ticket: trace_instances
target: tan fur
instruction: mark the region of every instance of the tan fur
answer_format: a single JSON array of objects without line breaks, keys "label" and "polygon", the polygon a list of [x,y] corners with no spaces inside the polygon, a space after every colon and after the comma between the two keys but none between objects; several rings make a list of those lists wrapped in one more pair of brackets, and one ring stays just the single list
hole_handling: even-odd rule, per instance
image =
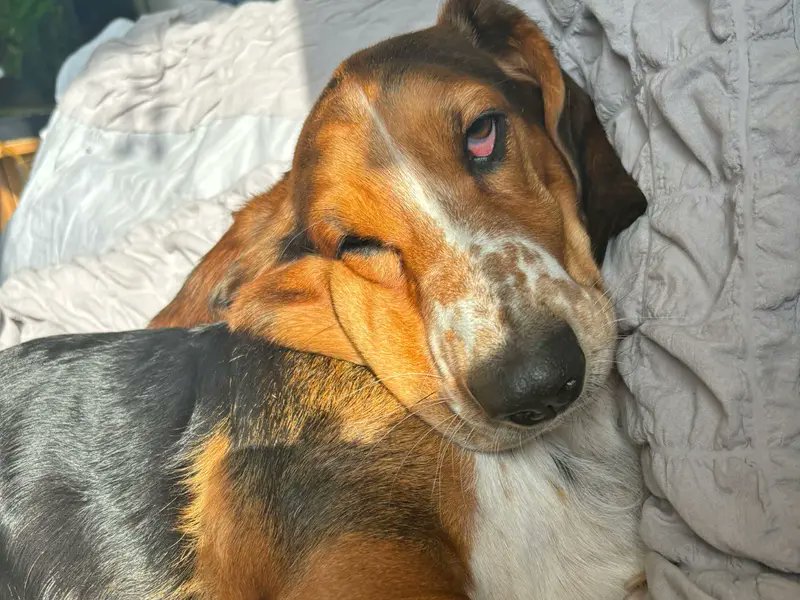
[{"label": "tan fur", "polygon": [[[191,575],[171,597],[176,598],[249,600],[267,598],[279,600],[330,598],[462,598],[469,585],[468,562],[471,517],[474,513],[470,457],[415,419],[409,417],[400,404],[370,377],[357,376],[351,386],[331,386],[354,369],[345,363],[329,363],[331,380],[318,370],[299,370],[287,375],[307,389],[297,415],[285,414],[286,426],[266,430],[262,424],[263,415],[254,414],[239,433],[240,441],[234,445],[225,419],[191,456],[191,465],[184,481],[190,500],[180,513],[179,529],[185,537]],[[248,471],[240,471],[238,480],[231,480],[228,469],[233,454],[243,448],[263,448],[300,442],[292,423],[302,424],[302,415],[333,411],[347,423],[360,424],[360,433],[374,431],[371,437],[351,440],[376,453],[383,443],[392,452],[375,456],[370,477],[378,476],[385,483],[381,502],[417,505],[435,515],[437,527],[418,537],[403,540],[352,533],[316,538],[301,555],[287,555],[278,535],[291,535],[284,524],[270,518],[270,496],[248,484]],[[313,521],[318,516],[311,514],[304,518]]]},{"label": "tan fur", "polygon": [[256,279],[242,286],[227,318],[232,328],[263,337],[283,346],[304,351],[317,353],[363,365],[363,360],[335,320],[334,308],[328,291],[330,271],[334,263],[328,259],[310,257],[301,261],[290,263],[266,272]]},{"label": "tan fur", "polygon": [[[198,266],[174,301],[153,321],[152,326],[193,325],[223,318],[230,326],[292,348],[366,365],[404,408],[456,445],[406,445],[405,433],[390,439],[423,463],[433,460],[445,507],[437,510],[449,540],[435,549],[352,536],[321,541],[298,579],[277,581],[283,557],[270,555],[270,525],[252,520],[246,499],[232,497],[221,467],[225,454],[224,438],[213,438],[199,458],[188,484],[194,501],[183,525],[195,548],[196,574],[186,590],[210,596],[230,587],[232,598],[256,598],[254,590],[278,590],[285,598],[460,597],[467,585],[475,500],[470,482],[464,480],[464,448],[491,451],[519,446],[565,423],[561,416],[531,433],[489,420],[467,388],[467,376],[515,334],[509,314],[519,309],[542,331],[564,321],[574,330],[587,360],[587,374],[595,388],[606,384],[617,332],[578,202],[587,182],[561,130],[571,111],[570,90],[543,34],[524,14],[496,1],[449,1],[434,29],[415,34],[422,40],[455,35],[473,44],[471,59],[490,63],[521,84],[540,88],[544,122],[531,122],[498,87],[470,74],[407,69],[399,85],[381,87],[382,60],[391,69],[391,55],[380,45],[356,54],[340,66],[302,128],[291,171],[268,193],[255,198],[235,216],[233,226]],[[507,149],[502,168],[476,178],[466,174],[458,143],[470,123],[489,108],[507,114]],[[350,404],[342,395],[328,395],[345,421],[340,436],[356,444],[377,443],[392,432],[399,414],[382,404]],[[342,240],[355,237],[381,242],[368,253],[340,254]],[[574,130],[590,138],[593,152],[611,152],[598,126],[584,124]],[[258,563],[230,545],[236,537],[264,550]],[[544,484],[562,507],[572,506],[568,491],[544,478]],[[425,476],[423,471],[403,476],[398,493],[414,488]],[[604,176],[619,161],[614,156],[587,171]],[[296,240],[303,240],[308,250],[287,259],[284,254]],[[236,566],[254,574],[244,582],[232,578]],[[287,439],[296,441],[299,430],[287,423]],[[487,34],[508,37],[486,47]],[[591,389],[577,405],[590,403]],[[231,518],[248,529],[238,533]],[[454,466],[442,469],[440,457]]]},{"label": "tan fur", "polygon": [[244,498],[238,497],[225,473],[225,468],[232,444],[222,425],[200,448],[192,464],[191,472],[186,482],[191,500],[182,512],[179,530],[189,539],[191,552],[186,558],[192,561],[193,576],[179,588],[176,598],[248,600],[257,600],[273,593],[279,586],[278,574],[282,565],[270,552],[271,545],[266,523],[253,505],[249,506]]},{"label": "tan fur", "polygon": [[189,327],[214,322],[224,318],[231,302],[241,284],[253,280],[280,257],[284,240],[292,230],[293,220],[289,198],[290,178],[287,174],[267,192],[253,198],[235,214],[232,226],[192,272],[177,295],[150,323],[150,328],[179,327]]},{"label": "tan fur", "polygon": [[454,555],[445,547],[425,547],[418,544],[396,541],[378,540],[355,536],[346,536],[319,547],[309,561],[301,578],[286,596],[284,600],[339,600],[345,598],[349,600],[372,600],[388,598],[405,598],[419,600],[467,600],[464,590],[464,570]]}]

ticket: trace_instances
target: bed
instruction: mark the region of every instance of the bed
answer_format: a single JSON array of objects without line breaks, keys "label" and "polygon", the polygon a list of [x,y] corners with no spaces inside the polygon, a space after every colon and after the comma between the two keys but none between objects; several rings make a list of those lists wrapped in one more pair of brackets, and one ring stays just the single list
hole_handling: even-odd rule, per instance
[{"label": "bed", "polygon": [[[612,242],[604,268],[618,310],[623,338],[616,358],[624,381],[625,426],[641,447],[648,496],[640,529],[649,550],[646,570],[653,599],[800,599],[800,181],[795,174],[800,160],[800,6],[799,0],[523,0],[520,4],[540,23],[568,73],[593,97],[608,136],[649,199],[648,213]],[[273,183],[287,167],[304,115],[338,61],[364,45],[433,22],[437,6],[429,0],[283,0],[234,7],[210,2],[146,17],[131,26],[119,27],[88,53],[92,56],[59,99],[23,198],[3,237],[0,258],[0,348],[54,333],[118,330],[142,327],[174,294],[192,267],[227,228],[232,210]]]}]

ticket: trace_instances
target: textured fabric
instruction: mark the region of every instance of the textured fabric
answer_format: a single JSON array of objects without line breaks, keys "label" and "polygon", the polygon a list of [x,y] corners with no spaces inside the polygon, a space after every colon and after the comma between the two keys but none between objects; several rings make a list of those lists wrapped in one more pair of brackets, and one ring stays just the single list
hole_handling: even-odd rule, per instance
[{"label": "textured fabric", "polygon": [[800,51],[798,47],[798,3],[785,0],[591,0],[550,0],[532,11],[544,25],[568,71],[591,93],[611,140],[649,199],[648,213],[613,243],[604,272],[615,297],[625,337],[618,352],[619,369],[631,392],[627,408],[629,432],[644,448],[642,456],[646,482],[651,494],[644,507],[641,531],[648,549],[647,574],[653,599],[800,599],[800,185]]},{"label": "textured fabric", "polygon": [[[626,402],[628,431],[643,447],[642,462],[650,495],[643,510],[642,535],[649,550],[646,569],[653,599],[800,599],[800,180],[797,175],[800,154],[800,5],[790,0],[526,0],[520,3],[545,29],[567,71],[592,95],[611,141],[649,198],[649,211],[613,243],[604,269],[626,334],[618,353],[619,368],[630,392]],[[235,10],[211,5],[141,20],[122,41],[103,45],[67,94],[51,126],[31,184],[9,233],[16,246],[3,257],[3,274],[15,273],[0,289],[0,347],[53,332],[120,329],[141,326],[172,296],[191,267],[227,227],[229,209],[274,181],[287,161],[301,120],[334,65],[349,53],[376,40],[431,23],[436,10],[434,1],[283,0],[275,4],[249,4]]]},{"label": "textured fabric", "polygon": [[175,295],[193,267],[231,224],[231,211],[243,204],[246,199],[268,187],[280,176],[282,165],[266,165],[239,182],[230,190],[216,197],[184,205],[164,219],[150,219],[136,226],[111,249],[96,256],[81,256],[63,264],[38,270],[23,270],[7,279],[0,288],[0,349],[40,337],[64,333],[104,332],[143,328]]}]

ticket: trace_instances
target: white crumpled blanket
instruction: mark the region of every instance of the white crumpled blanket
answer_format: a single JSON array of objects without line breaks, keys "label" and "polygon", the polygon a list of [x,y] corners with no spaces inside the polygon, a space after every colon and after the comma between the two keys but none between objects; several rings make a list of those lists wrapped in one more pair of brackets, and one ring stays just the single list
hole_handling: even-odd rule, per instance
[{"label": "white crumpled blanket", "polygon": [[[800,153],[800,3],[796,0],[525,0],[520,3],[542,25],[569,73],[592,95],[614,146],[649,198],[649,212],[613,243],[604,268],[627,336],[618,353],[619,368],[628,387],[627,424],[632,437],[643,444],[642,460],[649,491],[642,520],[651,595],[657,599],[799,599],[800,595],[800,182],[797,176]],[[191,267],[228,226],[230,209],[274,181],[286,166],[302,119],[335,64],[351,52],[389,35],[431,24],[437,8],[431,0],[282,0],[274,4],[247,4],[237,9],[206,3],[186,12],[149,16],[118,41],[102,44],[86,71],[69,89],[52,121],[30,185],[8,231],[0,266],[0,348],[50,333],[139,328],[172,297]]]}]

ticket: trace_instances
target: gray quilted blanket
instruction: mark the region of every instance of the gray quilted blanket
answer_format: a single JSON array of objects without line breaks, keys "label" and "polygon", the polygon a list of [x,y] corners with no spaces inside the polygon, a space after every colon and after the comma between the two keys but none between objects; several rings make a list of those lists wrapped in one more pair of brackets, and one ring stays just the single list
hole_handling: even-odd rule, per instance
[{"label": "gray quilted blanket", "polygon": [[800,234],[800,2],[788,0],[550,0],[532,11],[546,27],[569,71],[589,90],[611,139],[649,199],[648,213],[614,243],[605,271],[616,298],[622,329],[629,333],[619,348],[618,365],[631,393],[627,425],[634,438],[644,445],[642,459],[650,495],[644,507],[641,532],[648,548],[647,573],[653,598],[800,599]]},{"label": "gray quilted blanket", "polygon": [[[642,458],[649,495],[640,527],[649,552],[646,569],[653,599],[800,600],[800,177],[800,0],[519,0],[552,40],[565,69],[592,95],[610,139],[650,200],[648,212],[612,244],[604,270],[616,300],[624,336],[617,359],[628,390],[626,417],[630,434],[643,445]],[[18,215],[12,221],[0,266],[0,347],[57,332],[120,329],[141,326],[172,296],[192,266],[226,228],[230,209],[275,180],[287,160],[303,115],[335,63],[364,44],[432,22],[436,8],[434,0],[283,0],[233,8],[209,5],[141,20],[121,41],[103,45],[59,105]]]}]

